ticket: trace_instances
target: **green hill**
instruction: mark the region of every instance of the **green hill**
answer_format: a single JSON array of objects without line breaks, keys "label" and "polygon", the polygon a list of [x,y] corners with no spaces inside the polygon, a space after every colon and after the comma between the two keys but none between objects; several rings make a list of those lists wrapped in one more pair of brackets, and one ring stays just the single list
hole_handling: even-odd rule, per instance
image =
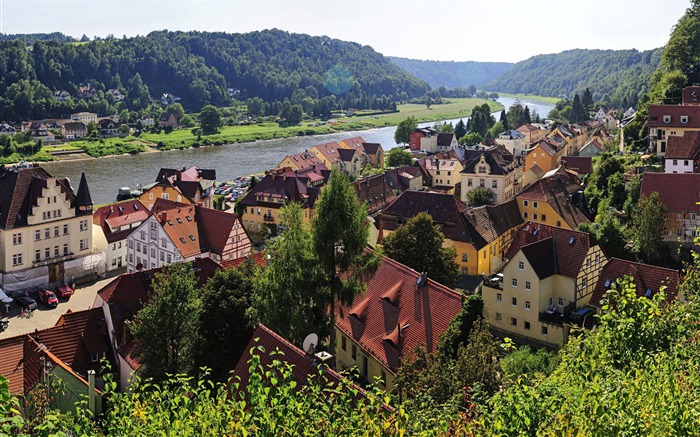
[{"label": "green hill", "polygon": [[635,104],[641,95],[648,91],[650,78],[660,62],[661,48],[648,51],[626,50],[586,50],[580,49],[570,50],[555,54],[539,55],[520,62],[484,87],[497,92],[520,93],[557,97],[562,96],[571,96],[588,88],[594,93],[594,100],[606,100],[606,94],[610,103],[627,106]]},{"label": "green hill", "polygon": [[511,68],[514,64],[503,62],[477,62],[469,61],[463,62],[441,61],[419,60],[395,57],[388,57],[390,61],[414,76],[427,82],[432,87],[437,88],[443,86],[447,88],[467,87],[473,85],[480,87],[490,82]]}]

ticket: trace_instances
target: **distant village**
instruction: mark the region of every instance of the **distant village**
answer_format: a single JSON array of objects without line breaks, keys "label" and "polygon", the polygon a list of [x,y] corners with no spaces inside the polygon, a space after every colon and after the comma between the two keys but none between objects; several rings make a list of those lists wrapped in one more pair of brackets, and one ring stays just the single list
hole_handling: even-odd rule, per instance
[{"label": "distant village", "polygon": [[[316,145],[304,152],[286,156],[253,184],[250,177],[233,182],[240,192],[235,206],[220,211],[214,198],[231,185],[218,180],[215,168],[161,168],[150,184],[122,201],[95,208],[89,190],[89,175],[83,174],[76,190],[67,179],[33,163],[0,168],[0,309],[6,328],[38,307],[61,307],[76,293],[99,278],[113,278],[96,293],[91,309],[62,313],[57,323],[0,339],[0,374],[9,379],[11,394],[23,395],[38,383],[44,371],[57,372],[71,389],[58,404],[68,411],[81,394],[97,400],[94,410],[99,412],[104,378],[97,372],[106,358],[122,391],[141,367],[127,323],[147,302],[153,275],[172,263],[192,263],[200,286],[219,269],[237,268],[248,259],[263,267],[267,261],[262,241],[285,234],[279,211],[292,202],[300,204],[306,221],[311,224],[314,207],[334,170],[349,175],[358,198],[367,206],[370,234],[368,248],[381,248],[384,239],[422,211],[428,213],[444,235],[446,246],[455,248],[461,277],[455,287],[444,285],[385,256],[376,274],[366,282],[366,292],[345,308],[335,323],[338,341],[332,354],[312,354],[261,325],[254,334],[267,349],[281,348],[300,382],[321,362],[329,364],[329,378],[342,378],[336,371],[357,368],[362,381],[382,381],[383,388],[391,392],[401,360],[419,344],[434,352],[441,335],[460,311],[466,295],[481,294],[485,318],[495,335],[540,347],[557,348],[566,342],[573,328],[593,328],[605,292],[625,274],[633,278],[639,296],[652,297],[664,286],[667,300],[682,299],[678,291],[679,270],[609,257],[592,234],[578,230],[580,225],[594,223],[595,213],[586,207],[583,179],[594,171],[593,158],[605,152],[622,153],[622,141],[610,131],[620,132],[635,112],[600,107],[584,123],[570,124],[527,123],[471,146],[459,145],[453,133],[418,127],[410,134],[411,165],[387,168],[383,146],[357,137]],[[663,159],[664,167],[640,166],[625,179],[642,174],[641,194],[657,193],[667,210],[663,239],[672,246],[692,247],[700,231],[700,86],[684,88],[682,105],[650,105],[648,119],[651,150],[646,154]],[[119,121],[82,111],[65,120],[46,120],[23,123],[20,129],[47,143],[55,141],[51,129],[59,128],[64,140],[83,138],[91,121],[103,136],[119,135]],[[470,206],[469,192],[488,188],[496,200],[490,205]],[[248,351],[232,371],[242,377],[247,371]],[[178,121],[170,115],[156,122],[176,127]],[[3,124],[0,133],[13,134],[15,128]],[[142,118],[141,125],[150,126],[157,120]],[[68,98],[65,91],[56,91],[55,99]],[[123,97],[118,90],[109,90],[115,100]],[[374,175],[362,177],[366,168],[375,169]],[[164,94],[165,105],[178,98]],[[79,91],[89,97],[89,85]]]}]

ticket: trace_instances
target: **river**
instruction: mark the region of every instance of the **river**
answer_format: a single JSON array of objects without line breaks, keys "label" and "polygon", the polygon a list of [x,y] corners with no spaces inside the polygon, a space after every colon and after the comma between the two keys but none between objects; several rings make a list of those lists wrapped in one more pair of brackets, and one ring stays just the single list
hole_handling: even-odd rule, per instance
[{"label": "river", "polygon": [[[51,162],[42,165],[53,175],[59,177],[69,177],[75,189],[79,180],[81,171],[85,171],[93,201],[97,204],[109,203],[115,200],[119,188],[127,186],[134,188],[138,184],[146,185],[153,182],[160,168],[179,168],[195,165],[200,168],[215,169],[219,180],[227,180],[240,176],[260,172],[275,167],[286,155],[302,152],[317,144],[341,140],[355,136],[361,136],[366,142],[380,143],[385,150],[395,147],[394,134],[396,126],[359,131],[345,132],[316,136],[287,138],[190,149],[70,161]],[[521,99],[521,101],[542,116],[546,115],[554,106],[545,102]],[[506,108],[510,107],[516,99],[501,96],[498,100]],[[434,122],[419,124],[423,126],[432,126]],[[455,124],[460,119],[446,120]],[[494,113],[498,121],[498,113]],[[463,118],[465,124],[468,118]]]}]

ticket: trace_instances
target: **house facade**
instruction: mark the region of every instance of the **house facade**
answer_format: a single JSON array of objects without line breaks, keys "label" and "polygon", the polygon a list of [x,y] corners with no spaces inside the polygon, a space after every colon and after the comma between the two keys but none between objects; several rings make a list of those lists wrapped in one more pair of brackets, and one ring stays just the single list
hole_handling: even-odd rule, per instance
[{"label": "house facade", "polygon": [[70,122],[64,123],[61,127],[61,135],[67,140],[73,140],[82,138],[87,136],[87,126],[82,122]]},{"label": "house facade", "polygon": [[105,252],[106,256],[106,270],[111,271],[126,268],[128,258],[127,247],[127,238],[133,232],[151,215],[150,210],[137,199],[133,199],[104,206],[96,210],[93,215],[92,225],[93,247],[96,251]]},{"label": "house facade", "polygon": [[436,129],[429,127],[424,128],[417,128],[409,135],[409,147],[411,151],[424,151],[434,153],[438,151],[437,145],[438,137],[438,133]]},{"label": "house facade", "polygon": [[431,183],[431,187],[450,194],[458,194],[456,190],[461,181],[461,173],[464,169],[462,162],[456,158],[444,158],[435,155],[424,158],[424,167],[430,176]]},{"label": "house facade", "polygon": [[537,123],[528,123],[530,124],[525,124],[517,128],[516,130],[525,136],[525,142],[526,146],[528,146],[539,141],[545,137],[549,130],[545,125]]},{"label": "house facade", "polygon": [[523,174],[523,168],[520,160],[502,146],[495,146],[484,149],[465,150],[465,164],[461,174],[461,188],[460,195],[463,202],[468,203],[468,193],[479,187],[491,189],[496,195],[495,203],[499,204],[511,200],[520,187]]},{"label": "house facade", "polygon": [[640,194],[649,197],[654,192],[658,193],[660,202],[667,207],[666,223],[663,235],[663,240],[670,243],[679,243],[692,246],[695,237],[700,236],[700,189],[700,173],[661,173],[645,172],[642,177],[642,183]]},{"label": "house facade", "polygon": [[665,165],[664,169],[665,173],[695,173],[700,172],[700,131],[690,131],[681,136],[675,136],[669,137],[664,161]]},{"label": "house facade", "polygon": [[524,171],[527,171],[536,166],[540,168],[543,172],[547,172],[558,167],[562,156],[566,156],[566,147],[562,146],[551,139],[546,138],[537,142],[534,146],[527,150]]},{"label": "house facade", "polygon": [[97,115],[96,113],[86,112],[79,112],[77,113],[71,114],[70,119],[73,121],[80,122],[86,124],[87,124],[92,121],[93,122],[97,123]]},{"label": "house facade", "polygon": [[591,234],[527,222],[517,232],[505,256],[507,260],[500,275],[495,275],[486,279],[482,288],[484,304],[484,316],[494,331],[542,345],[558,347],[566,341],[570,325],[569,319],[573,311],[584,307],[588,304],[607,257]]},{"label": "house facade", "polygon": [[503,145],[508,152],[515,156],[520,157],[528,146],[530,144],[526,142],[526,136],[522,133],[516,130],[511,129],[503,132],[498,136],[497,140],[499,144]]},{"label": "house facade", "polygon": [[650,104],[648,108],[647,124],[649,128],[649,134],[650,148],[655,151],[656,155],[660,157],[665,156],[669,138],[676,136],[684,136],[685,133],[700,130],[700,106],[699,102],[700,90],[700,86],[690,86],[683,89],[682,94],[682,105]]}]

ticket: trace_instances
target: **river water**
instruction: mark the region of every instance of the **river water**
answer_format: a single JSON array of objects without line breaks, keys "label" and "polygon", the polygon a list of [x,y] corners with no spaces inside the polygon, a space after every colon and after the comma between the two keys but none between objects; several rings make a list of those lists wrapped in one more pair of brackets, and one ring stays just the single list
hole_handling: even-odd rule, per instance
[{"label": "river water", "polygon": [[[85,171],[93,200],[97,205],[114,201],[120,187],[134,187],[138,184],[145,185],[154,181],[160,168],[180,168],[195,165],[200,168],[215,169],[219,180],[227,180],[240,176],[261,172],[275,167],[286,155],[302,152],[317,144],[335,141],[360,135],[366,142],[380,143],[385,150],[395,147],[394,134],[396,126],[361,131],[345,132],[316,136],[287,138],[181,150],[80,160],[46,163],[42,165],[53,175],[59,177],[69,177],[75,189],[79,180],[81,171]],[[540,101],[522,99],[521,101],[542,116],[546,115],[554,106]],[[507,108],[514,104],[515,98],[502,97],[497,100]],[[420,126],[432,126],[434,122],[420,124]],[[446,121],[456,124],[460,119]],[[499,113],[495,113],[497,121]]]}]

